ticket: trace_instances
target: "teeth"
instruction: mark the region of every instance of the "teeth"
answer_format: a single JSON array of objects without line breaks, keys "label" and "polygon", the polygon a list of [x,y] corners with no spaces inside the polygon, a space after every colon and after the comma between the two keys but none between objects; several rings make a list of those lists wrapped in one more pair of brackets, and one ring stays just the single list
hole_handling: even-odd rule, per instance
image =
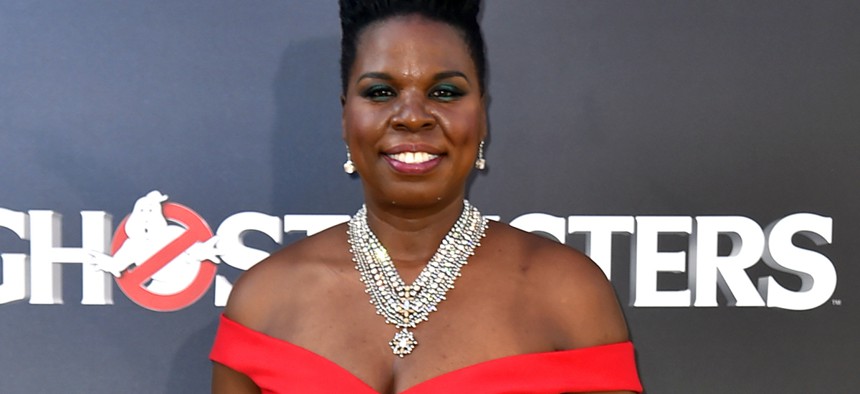
[{"label": "teeth", "polygon": [[414,164],[423,163],[431,160],[439,156],[425,152],[403,152],[401,153],[388,155],[393,159],[404,163],[410,164]]}]

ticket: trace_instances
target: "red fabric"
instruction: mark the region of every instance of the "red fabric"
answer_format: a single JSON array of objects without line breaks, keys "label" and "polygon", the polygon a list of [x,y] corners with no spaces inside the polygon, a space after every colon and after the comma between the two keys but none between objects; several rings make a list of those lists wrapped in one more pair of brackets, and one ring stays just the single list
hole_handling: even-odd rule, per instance
[{"label": "red fabric", "polygon": [[[509,356],[480,363],[444,374],[418,384],[402,392],[402,394],[459,393],[482,394],[533,394],[624,390],[642,392],[635,365],[632,342],[613,344],[570,350]],[[338,365],[306,349],[250,329],[222,315],[220,325],[210,357],[214,361],[246,374],[266,393],[334,393],[379,394],[368,385]]]}]

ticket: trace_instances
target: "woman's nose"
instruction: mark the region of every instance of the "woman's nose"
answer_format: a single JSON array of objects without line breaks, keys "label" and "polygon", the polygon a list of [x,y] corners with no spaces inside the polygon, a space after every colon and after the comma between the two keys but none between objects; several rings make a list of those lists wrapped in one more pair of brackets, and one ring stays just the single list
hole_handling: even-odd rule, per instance
[{"label": "woman's nose", "polygon": [[428,110],[426,101],[422,94],[415,93],[406,93],[401,95],[399,104],[391,120],[392,126],[395,130],[410,131],[420,131],[430,129],[436,126],[436,119]]}]

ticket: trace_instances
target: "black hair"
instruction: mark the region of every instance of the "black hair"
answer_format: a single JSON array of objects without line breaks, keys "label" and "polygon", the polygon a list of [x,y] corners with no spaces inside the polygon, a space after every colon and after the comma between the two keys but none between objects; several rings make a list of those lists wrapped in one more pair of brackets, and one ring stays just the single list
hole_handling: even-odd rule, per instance
[{"label": "black hair", "polygon": [[483,36],[477,20],[480,6],[480,0],[339,0],[341,25],[342,31],[340,64],[341,68],[342,92],[346,93],[350,71],[355,61],[359,37],[364,29],[374,23],[396,16],[419,15],[428,19],[448,24],[460,32],[476,68],[480,91],[483,95],[486,84],[486,62]]}]

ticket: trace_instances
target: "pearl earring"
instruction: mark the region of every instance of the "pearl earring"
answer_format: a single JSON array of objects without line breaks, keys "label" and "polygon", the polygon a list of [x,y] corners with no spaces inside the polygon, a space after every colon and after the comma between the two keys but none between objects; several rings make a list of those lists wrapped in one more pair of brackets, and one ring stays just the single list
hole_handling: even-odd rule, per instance
[{"label": "pearl earring", "polygon": [[475,163],[475,168],[479,170],[484,170],[486,167],[486,161],[484,157],[484,146],[485,142],[482,140],[480,143],[478,153],[478,157]]},{"label": "pearl earring", "polygon": [[343,165],[344,172],[348,174],[353,174],[355,171],[355,166],[351,158],[350,152],[348,146],[346,149],[347,158],[346,161]]}]

